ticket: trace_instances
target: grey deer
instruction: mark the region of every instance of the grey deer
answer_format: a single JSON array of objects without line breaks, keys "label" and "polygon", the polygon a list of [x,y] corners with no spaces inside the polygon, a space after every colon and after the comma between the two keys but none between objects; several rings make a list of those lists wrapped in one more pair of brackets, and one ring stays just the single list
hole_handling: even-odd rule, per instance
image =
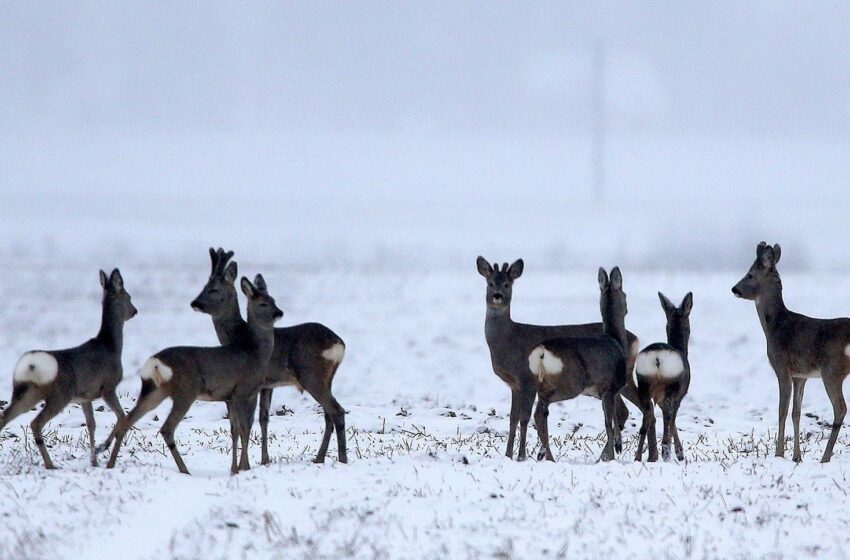
[{"label": "grey deer", "polygon": [[637,358],[635,368],[638,396],[642,404],[643,420],[640,430],[635,460],[641,461],[643,453],[644,445],[648,435],[648,461],[655,462],[658,458],[655,423],[654,405],[661,407],[663,422],[662,449],[662,458],[666,461],[670,459],[670,438],[674,441],[677,460],[684,461],[684,454],[676,423],[677,414],[682,400],[688,392],[690,381],[690,368],[688,356],[688,345],[690,334],[689,318],[693,304],[693,295],[689,292],[684,298],[680,306],[676,306],[660,291],[658,295],[666,317],[667,343],[654,343],[649,345],[640,352]]},{"label": "grey deer", "polygon": [[829,462],[847,409],[842,388],[844,379],[850,372],[850,318],[815,319],[788,310],[783,301],[781,279],[776,267],[781,255],[779,244],[771,246],[762,241],[756,248],[756,259],[746,275],[731,290],[739,298],[754,300],[759,318],[766,337],[768,359],[777,376],[779,387],[779,425],[777,435],[776,456],[783,457],[785,448],[785,427],[789,403],[793,387],[794,405],[792,415],[794,430],[794,447],[793,460],[798,462],[802,459],[799,437],[799,426],[804,388],[807,379],[821,377],[833,408],[834,416],[831,432],[821,462]]},{"label": "grey deer", "polygon": [[541,447],[537,458],[554,461],[549,442],[548,426],[549,404],[570,399],[582,395],[592,396],[601,399],[607,440],[600,459],[606,461],[614,459],[614,452],[622,452],[621,429],[615,415],[615,399],[627,380],[627,354],[628,342],[624,319],[627,312],[626,296],[622,288],[622,277],[619,267],[613,267],[610,278],[603,268],[599,268],[600,308],[603,321],[603,335],[561,337],[545,341],[533,348],[527,357],[528,368],[538,378],[538,401],[534,416]]},{"label": "grey deer", "polygon": [[[492,266],[481,255],[477,259],[477,271],[487,280],[486,301],[485,336],[490,351],[492,367],[496,375],[509,386],[512,395],[506,456],[513,457],[516,431],[518,424],[520,435],[518,459],[523,461],[526,457],[527,430],[537,392],[537,377],[528,369],[528,354],[535,346],[548,339],[576,336],[587,336],[602,335],[603,323],[551,326],[532,325],[514,322],[511,317],[512,288],[514,281],[522,275],[524,268],[523,260],[519,259],[509,266],[506,262],[500,267],[495,261]],[[627,331],[628,343],[627,370],[631,372],[638,350],[638,338]],[[615,400],[618,425],[621,430],[628,417],[628,409],[618,395]],[[628,382],[622,393],[639,407],[635,386],[629,387]]]},{"label": "grey deer", "polygon": [[[262,464],[269,464],[267,431],[273,388],[288,385],[308,392],[324,409],[325,428],[323,438],[314,462],[320,463],[324,462],[332,433],[336,430],[339,462],[347,463],[345,431],[345,411],[332,394],[332,384],[337,370],[345,355],[345,345],[342,339],[324,325],[316,323],[306,323],[274,330],[275,343],[264,386],[260,393],[260,422],[262,441]],[[193,309],[211,315],[219,341],[223,344],[229,344],[246,339],[247,326],[240,313],[234,282],[237,275],[237,262],[228,262],[234,252],[210,248],[211,274],[207,283],[192,304]]]},{"label": "grey deer", "polygon": [[[231,473],[250,469],[247,450],[258,392],[264,382],[265,370],[271,357],[274,343],[273,323],[284,315],[269,294],[263,276],[257,275],[253,285],[245,276],[241,280],[241,287],[248,300],[248,336],[246,341],[217,347],[173,347],[162,350],[147,360],[141,370],[142,388],[136,404],[131,412],[120,421],[110,438],[102,447],[107,447],[114,436],[115,442],[107,466],[113,469],[126,432],[144,415],[168,397],[172,398],[172,408],[160,431],[181,473],[190,474],[174,442],[174,431],[195,400],[224,401],[228,406],[232,437],[232,454]],[[241,456],[237,466],[237,434],[241,440]]]},{"label": "grey deer", "polygon": [[93,467],[97,465],[95,450],[95,423],[92,401],[100,396],[120,420],[125,415],[116,394],[116,388],[122,378],[123,324],[138,313],[125,289],[122,277],[118,269],[114,269],[108,277],[104,271],[100,270],[100,282],[103,290],[101,327],[97,335],[78,347],[63,350],[26,352],[19,360],[13,372],[13,393],[11,402],[0,420],[0,429],[42,400],[46,402],[31,424],[35,442],[47,469],[55,469],[44,443],[42,431],[47,422],[58,414],[71,402],[80,402],[84,414],[92,450],[90,460]]}]

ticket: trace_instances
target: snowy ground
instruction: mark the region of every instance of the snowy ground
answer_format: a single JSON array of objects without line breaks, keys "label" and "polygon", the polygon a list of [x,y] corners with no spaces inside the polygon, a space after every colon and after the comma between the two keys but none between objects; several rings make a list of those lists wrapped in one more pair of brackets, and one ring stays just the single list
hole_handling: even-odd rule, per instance
[{"label": "snowy ground", "polygon": [[[850,552],[850,455],[843,435],[831,465],[818,464],[832,413],[820,382],[811,382],[805,400],[803,464],[772,458],[777,390],[753,304],[733,299],[728,289],[744,270],[715,275],[624,272],[630,312],[626,323],[646,344],[664,337],[663,315],[655,294],[660,289],[677,302],[690,289],[696,294],[692,323],[692,389],[682,407],[679,425],[687,456],[684,464],[641,464],[633,462],[636,411],[632,409],[623,455],[614,464],[595,464],[602,443],[600,402],[586,397],[553,406],[551,426],[558,463],[512,462],[503,457],[510,393],[492,372],[483,333],[484,287],[470,256],[468,268],[414,273],[370,273],[364,269],[324,271],[261,267],[285,314],[282,325],[316,319],[329,325],[347,341],[348,351],[335,383],[335,394],[346,408],[350,465],[337,464],[333,442],[327,465],[311,464],[324,425],[311,398],[286,388],[275,392],[271,430],[272,466],[258,467],[259,446],[251,448],[253,471],[230,477],[224,406],[198,402],[178,430],[178,443],[193,477],[179,475],[157,431],[168,403],[141,421],[122,452],[117,469],[90,468],[82,411],[74,404],[50,424],[47,439],[60,471],[45,472],[27,429],[31,413],[0,433],[0,558],[343,558],[557,558],[846,558]],[[59,348],[77,344],[96,332],[99,319],[99,287],[96,262],[46,266],[28,258],[6,261],[0,293],[0,385],[9,389],[11,370],[19,354],[31,348]],[[147,355],[172,344],[214,344],[210,319],[188,308],[207,276],[206,254],[203,248],[180,264],[119,263],[140,314],[126,325],[122,401],[129,409],[138,390],[137,370]],[[528,322],[551,323],[595,320],[598,315],[595,268],[557,275],[530,261],[514,290],[513,318]],[[820,273],[785,276],[786,301],[790,307],[819,317],[850,313],[850,292],[840,276]],[[96,412],[99,440],[113,424],[111,412]],[[259,268],[241,260],[242,272],[252,274]],[[528,447],[538,444],[532,429]]]}]

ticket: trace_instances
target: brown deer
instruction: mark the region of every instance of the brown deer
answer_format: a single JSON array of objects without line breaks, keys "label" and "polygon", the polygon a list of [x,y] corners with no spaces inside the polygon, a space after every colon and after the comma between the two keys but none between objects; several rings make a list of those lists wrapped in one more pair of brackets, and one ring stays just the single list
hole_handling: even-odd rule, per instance
[{"label": "brown deer", "polygon": [[605,270],[600,268],[598,274],[600,293],[600,306],[603,322],[603,334],[594,336],[575,336],[558,338],[545,341],[536,346],[527,356],[528,369],[538,378],[538,402],[534,417],[541,446],[538,459],[554,460],[549,444],[548,427],[549,403],[572,399],[582,394],[601,399],[607,440],[600,459],[606,461],[614,459],[614,454],[622,451],[620,428],[615,416],[615,398],[626,383],[627,373],[627,352],[628,344],[625,326],[625,316],[627,312],[626,294],[622,291],[622,277],[619,267],[614,267],[609,278]]},{"label": "brown deer", "polygon": [[693,295],[689,292],[683,300],[681,306],[677,307],[659,291],[658,295],[667,320],[667,343],[655,343],[648,346],[639,353],[635,367],[638,395],[642,405],[643,418],[635,460],[641,461],[645,440],[649,436],[649,462],[657,461],[658,456],[655,426],[654,405],[658,405],[662,411],[663,422],[662,457],[666,462],[670,457],[670,438],[674,440],[676,456],[679,461],[684,460],[683,448],[679,436],[676,423],[677,414],[682,400],[688,391],[690,382],[690,369],[688,357],[688,345],[690,333],[689,317],[693,303]]},{"label": "brown deer", "polygon": [[[133,410],[119,422],[110,438],[115,438],[115,442],[107,467],[114,467],[125,434],[142,416],[168,398],[172,398],[172,408],[160,431],[181,473],[190,474],[174,442],[175,429],[196,399],[227,402],[233,437],[231,473],[250,468],[247,451],[251,426],[253,422],[258,392],[263,385],[274,342],[273,323],[283,315],[268,292],[262,275],[257,275],[253,285],[246,277],[241,279],[241,289],[248,299],[248,338],[245,342],[216,347],[173,347],[162,350],[147,360],[140,373],[142,381],[141,393]],[[237,467],[236,434],[241,438],[241,457]],[[108,440],[100,447],[108,447]]]},{"label": "brown deer", "polygon": [[[509,386],[512,395],[506,456],[513,457],[515,437],[518,424],[520,435],[518,459],[523,461],[526,457],[527,428],[531,417],[537,390],[537,377],[529,370],[528,359],[529,353],[535,346],[548,339],[579,336],[593,336],[603,334],[603,323],[551,326],[541,326],[514,322],[511,317],[512,288],[514,281],[522,275],[524,268],[523,260],[519,259],[509,266],[506,262],[500,267],[497,262],[492,265],[480,255],[477,259],[477,271],[487,280],[486,301],[485,336],[490,352],[492,366],[496,375]],[[639,348],[637,337],[628,331],[627,370],[631,372]],[[628,410],[618,394],[615,398],[616,416],[619,428],[623,428],[628,417]],[[621,393],[639,407],[636,390],[632,381],[628,380]]]},{"label": "brown deer", "polygon": [[[324,434],[314,462],[320,463],[324,462],[332,433],[336,430],[339,462],[347,463],[345,432],[345,411],[333,395],[332,386],[335,375],[345,355],[345,342],[327,327],[318,323],[306,323],[274,330],[275,341],[273,354],[269,364],[267,379],[260,393],[260,422],[262,441],[262,464],[269,463],[267,436],[272,394],[275,387],[290,386],[306,390],[324,409],[325,428]],[[210,248],[211,274],[207,283],[192,304],[193,309],[210,315],[220,342],[226,345],[246,338],[247,326],[240,313],[234,282],[237,275],[237,262],[228,262],[234,252]]]},{"label": "brown deer", "polygon": [[121,357],[123,345],[123,327],[125,322],[137,314],[118,269],[114,269],[108,277],[104,271],[100,270],[100,281],[103,291],[101,327],[97,335],[80,346],[64,350],[27,352],[19,360],[13,375],[13,392],[11,402],[0,419],[0,429],[42,400],[46,403],[31,424],[35,442],[47,469],[55,468],[44,443],[42,431],[47,422],[58,414],[71,402],[79,402],[83,410],[92,450],[90,460],[93,467],[97,465],[95,449],[95,423],[92,400],[101,397],[115,414],[119,422],[125,415],[116,394],[116,388],[123,376]]},{"label": "brown deer", "polygon": [[756,259],[746,275],[731,290],[736,297],[755,301],[756,309],[766,337],[768,359],[776,374],[779,385],[779,425],[777,434],[776,457],[783,457],[785,448],[785,427],[790,399],[793,390],[794,461],[801,462],[799,423],[805,382],[811,378],[821,378],[832,406],[834,415],[831,432],[821,462],[829,462],[847,410],[843,392],[843,383],[850,370],[850,318],[816,319],[788,310],[783,301],[781,279],[776,266],[780,259],[781,249],[778,244],[771,246],[762,241],[756,248]]}]

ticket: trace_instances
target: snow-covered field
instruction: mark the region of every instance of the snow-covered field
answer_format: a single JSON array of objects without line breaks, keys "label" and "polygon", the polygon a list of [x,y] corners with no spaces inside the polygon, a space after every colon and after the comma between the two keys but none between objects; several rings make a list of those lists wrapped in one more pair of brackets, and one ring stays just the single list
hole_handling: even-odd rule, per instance
[{"label": "snow-covered field", "polygon": [[[843,434],[831,465],[818,464],[832,413],[820,382],[811,382],[805,400],[803,464],[773,458],[777,384],[765,356],[763,338],[752,303],[735,300],[728,290],[748,266],[725,274],[623,272],[630,305],[626,325],[647,343],[664,338],[664,318],[655,293],[660,289],[677,302],[689,289],[695,293],[691,341],[692,387],[682,407],[679,424],[687,460],[682,464],[635,464],[636,409],[632,408],[622,457],[607,465],[594,462],[601,449],[601,406],[587,397],[553,406],[550,427],[558,463],[514,462],[504,458],[510,392],[492,372],[484,336],[484,284],[470,256],[467,269],[375,273],[364,268],[318,270],[254,264],[236,254],[244,274],[262,271],[285,316],[280,325],[314,320],[326,323],[345,339],[348,350],[335,382],[335,394],[346,409],[350,465],[337,464],[334,442],[326,465],[311,464],[324,424],[311,398],[286,388],[275,391],[271,429],[272,466],[259,467],[259,445],[251,447],[252,471],[230,477],[227,425],[221,403],[196,403],[178,430],[178,445],[193,476],[180,476],[157,431],[169,404],[146,416],[133,431],[114,470],[90,467],[82,410],[73,404],[50,424],[47,439],[59,471],[45,472],[28,430],[29,413],[0,433],[0,558],[449,558],[846,558],[850,552],[850,454]],[[208,268],[205,246],[179,263],[85,262],[45,265],[35,258],[7,259],[0,292],[0,399],[9,399],[13,364],[25,349],[71,347],[96,333],[100,315],[97,269],[119,265],[140,314],[125,326],[125,380],[119,394],[126,409],[132,406],[139,384],[136,372],[146,356],[167,345],[216,343],[209,317],[190,311],[189,303],[204,283]],[[514,289],[513,318],[540,323],[582,322],[598,318],[596,269],[575,270],[568,274],[543,271],[541,263],[529,262]],[[787,305],[815,316],[850,314],[850,293],[842,276],[826,273],[784,274]],[[105,437],[115,418],[97,402],[98,439]],[[537,436],[530,429],[529,448],[537,446]],[[508,260],[520,255],[485,255]]]}]

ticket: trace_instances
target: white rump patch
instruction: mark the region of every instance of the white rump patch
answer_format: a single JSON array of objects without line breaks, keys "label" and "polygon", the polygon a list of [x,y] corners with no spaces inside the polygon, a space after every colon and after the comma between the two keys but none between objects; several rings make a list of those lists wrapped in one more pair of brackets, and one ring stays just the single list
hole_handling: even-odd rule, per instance
[{"label": "white rump patch", "polygon": [[339,364],[343,360],[345,353],[345,347],[343,343],[337,342],[330,347],[324,350],[321,355],[325,359],[332,362]]},{"label": "white rump patch", "polygon": [[636,374],[642,377],[659,377],[665,379],[675,379],[682,375],[684,371],[684,364],[681,356],[678,351],[668,350],[653,350],[641,352],[637,357],[635,369]]},{"label": "white rump patch", "polygon": [[157,387],[164,383],[169,382],[173,376],[173,369],[154,356],[148,359],[142,367],[140,373],[141,380],[152,380]]},{"label": "white rump patch", "polygon": [[844,352],[846,356],[850,357],[850,344],[846,345],[848,346],[845,346]]},{"label": "white rump patch", "polygon": [[562,372],[564,365],[562,360],[543,345],[539,345],[531,351],[528,357],[530,371],[535,374],[542,380],[544,375],[557,375]]},{"label": "white rump patch", "polygon": [[54,381],[58,373],[58,363],[56,359],[52,354],[42,351],[26,352],[18,362],[14,370],[13,379],[13,383],[32,383],[36,385],[45,385]]}]

